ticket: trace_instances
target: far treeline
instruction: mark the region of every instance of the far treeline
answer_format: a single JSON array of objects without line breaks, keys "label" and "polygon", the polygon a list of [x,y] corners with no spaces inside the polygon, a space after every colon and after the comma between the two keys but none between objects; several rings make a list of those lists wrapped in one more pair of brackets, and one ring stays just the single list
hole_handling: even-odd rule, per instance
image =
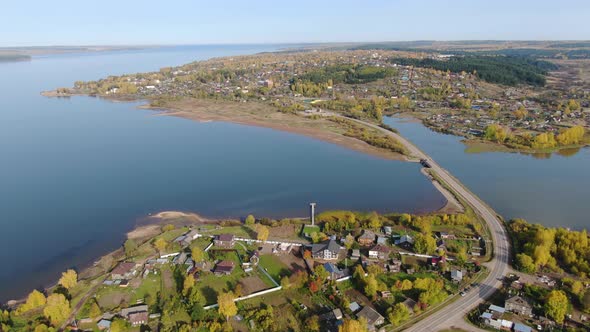
[{"label": "far treeline", "polygon": [[546,82],[545,76],[549,70],[553,70],[558,69],[556,65],[547,61],[531,59],[532,58],[501,56],[458,56],[445,60],[437,60],[429,58],[417,59],[419,58],[392,58],[391,62],[403,65],[409,65],[417,67],[430,68],[443,71],[448,71],[456,73],[466,72],[475,74],[481,79],[491,83],[497,83],[512,86],[519,84],[528,84],[536,86],[544,86]]}]

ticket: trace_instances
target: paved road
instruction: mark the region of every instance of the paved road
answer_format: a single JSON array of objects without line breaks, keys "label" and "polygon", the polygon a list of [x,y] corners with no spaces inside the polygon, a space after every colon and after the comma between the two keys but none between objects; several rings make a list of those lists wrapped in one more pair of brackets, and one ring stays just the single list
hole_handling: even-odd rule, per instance
[{"label": "paved road", "polygon": [[485,299],[492,295],[501,285],[499,279],[509,272],[510,253],[509,238],[501,220],[484,204],[471,192],[449,173],[427,155],[402,136],[373,124],[353,119],[353,120],[381,131],[395,138],[405,146],[413,157],[420,159],[427,159],[431,165],[431,171],[435,173],[457,194],[470,204],[475,212],[482,217],[487,224],[492,236],[494,258],[486,264],[490,271],[489,276],[477,287],[472,289],[464,296],[410,327],[406,331],[418,332],[435,331],[451,327],[460,327],[468,331],[486,331],[471,326],[464,321],[464,316]]}]

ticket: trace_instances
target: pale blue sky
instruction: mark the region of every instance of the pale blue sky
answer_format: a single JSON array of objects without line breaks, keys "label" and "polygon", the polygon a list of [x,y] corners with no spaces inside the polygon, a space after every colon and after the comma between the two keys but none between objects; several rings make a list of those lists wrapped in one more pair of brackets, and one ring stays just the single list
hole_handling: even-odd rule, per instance
[{"label": "pale blue sky", "polygon": [[0,25],[0,46],[106,44],[180,44],[311,42],[490,39],[566,39],[571,40],[590,39],[590,0],[414,0],[343,0],[337,1],[281,0],[219,0],[215,1],[181,0],[106,0],[94,1],[72,0],[21,0],[2,2]]}]

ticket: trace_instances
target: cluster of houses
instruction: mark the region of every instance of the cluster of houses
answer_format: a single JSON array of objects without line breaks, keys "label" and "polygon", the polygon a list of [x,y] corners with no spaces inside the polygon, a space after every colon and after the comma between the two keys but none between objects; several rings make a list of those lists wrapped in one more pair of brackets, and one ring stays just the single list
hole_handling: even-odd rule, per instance
[{"label": "cluster of houses", "polygon": [[98,322],[97,326],[99,330],[109,330],[112,322],[115,317],[120,317],[127,320],[131,326],[135,327],[148,324],[149,318],[155,318],[159,316],[158,314],[149,315],[148,305],[142,304],[125,308],[121,310],[117,313],[105,313]]},{"label": "cluster of houses", "polygon": [[[370,331],[376,331],[377,327],[385,323],[385,318],[377,311],[369,305],[362,307],[356,302],[352,302],[349,306],[349,308],[355,315],[358,319],[363,318],[367,323],[367,329]],[[338,326],[342,325],[343,323],[344,316],[341,309],[336,308],[320,316],[320,319],[326,322],[327,325],[337,331]]]},{"label": "cluster of houses", "polygon": [[506,330],[518,332],[532,332],[534,329],[520,322],[513,322],[512,320],[504,319],[506,313],[508,312],[520,317],[522,319],[527,319],[533,317],[533,307],[531,302],[526,298],[519,295],[515,295],[507,299],[503,307],[495,305],[490,305],[486,311],[480,315],[480,318],[485,325],[500,330]]}]

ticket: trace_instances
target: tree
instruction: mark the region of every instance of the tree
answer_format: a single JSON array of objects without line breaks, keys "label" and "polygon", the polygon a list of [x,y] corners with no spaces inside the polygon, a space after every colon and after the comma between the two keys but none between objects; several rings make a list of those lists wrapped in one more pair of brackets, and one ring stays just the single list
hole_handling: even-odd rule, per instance
[{"label": "tree", "polygon": [[124,250],[127,257],[131,257],[134,254],[138,247],[137,243],[132,239],[129,239],[125,241],[124,246]]},{"label": "tree", "polygon": [[576,280],[572,282],[571,287],[572,293],[578,296],[579,296],[583,295],[584,289],[585,289],[583,283],[578,280]]},{"label": "tree", "polygon": [[322,282],[328,278],[329,277],[329,273],[328,273],[323,265],[317,265],[314,269],[314,274],[318,280]]},{"label": "tree", "polygon": [[497,124],[492,124],[488,126],[487,126],[485,130],[484,137],[487,140],[493,141],[495,142],[502,143],[507,139],[508,135],[504,128]]},{"label": "tree", "polygon": [[558,145],[557,144],[555,137],[552,133],[543,133],[536,135],[532,142],[531,146],[536,149],[544,149],[553,148]]},{"label": "tree", "polygon": [[291,282],[288,276],[283,276],[280,283],[282,288],[282,289],[286,290],[290,288],[291,288]]},{"label": "tree", "polygon": [[168,244],[168,242],[162,238],[160,237],[156,239],[153,244],[156,249],[157,249],[159,253],[161,253],[167,248]]},{"label": "tree", "polygon": [[423,254],[427,254],[434,253],[436,249],[436,239],[429,234],[424,234],[420,233],[415,236],[414,243],[414,250],[418,253]]},{"label": "tree", "polygon": [[62,273],[62,277],[60,278],[58,283],[64,287],[65,288],[69,290],[77,285],[77,274],[74,270],[70,269],[66,270],[68,271]]},{"label": "tree", "polygon": [[243,287],[241,283],[237,283],[235,287],[234,288],[233,292],[236,297],[241,297],[243,294]]},{"label": "tree", "polygon": [[347,318],[347,319],[344,320],[343,324],[339,326],[338,331],[341,332],[368,332],[367,325],[362,319],[357,321],[357,320]]},{"label": "tree", "polygon": [[258,224],[256,228],[257,235],[257,239],[260,241],[266,242],[266,241],[268,238],[269,234],[269,230],[267,226],[262,225]]},{"label": "tree", "polygon": [[398,326],[403,322],[407,320],[410,316],[410,312],[406,305],[402,303],[398,303],[393,306],[394,307],[389,308],[387,312],[389,322],[395,327]]},{"label": "tree", "polygon": [[544,307],[546,315],[553,318],[556,322],[561,323],[563,322],[567,313],[569,309],[570,303],[567,297],[566,293],[560,290],[552,290],[547,296]]},{"label": "tree", "polygon": [[205,256],[205,255],[204,251],[200,248],[196,246],[193,246],[191,250],[191,256],[194,262],[201,262],[204,260]]},{"label": "tree", "polygon": [[319,316],[315,315],[312,315],[305,320],[305,325],[308,331],[315,332],[319,332],[321,327],[320,325]]},{"label": "tree", "polygon": [[99,306],[97,302],[94,300],[92,300],[91,303],[89,311],[89,317],[94,319],[102,315],[102,311]]},{"label": "tree", "polygon": [[518,266],[521,271],[528,273],[533,273],[535,272],[537,268],[533,260],[533,258],[523,253],[521,253],[516,255],[517,266]]},{"label": "tree", "polygon": [[255,223],[255,217],[251,214],[247,216],[245,220],[245,224],[248,225],[254,225]]},{"label": "tree", "polygon": [[17,313],[22,313],[44,306],[46,303],[46,299],[45,295],[37,290],[33,290],[28,296],[26,302],[22,305],[21,305],[17,311]]},{"label": "tree", "polygon": [[376,212],[372,212],[367,221],[367,226],[372,229],[374,230],[378,230],[382,225],[382,224],[381,220],[379,216]]},{"label": "tree", "polygon": [[463,246],[461,246],[458,251],[455,257],[458,264],[461,265],[465,264],[465,261],[466,263],[468,257],[467,254],[467,249]]},{"label": "tree", "polygon": [[195,279],[193,275],[191,274],[190,274],[184,279],[183,286],[183,292],[182,292],[185,297],[189,295],[191,290],[195,285]]},{"label": "tree", "polygon": [[344,241],[344,244],[347,250],[350,250],[354,244],[355,243],[355,239],[353,235],[351,234],[347,234]]},{"label": "tree", "polygon": [[70,304],[63,294],[52,294],[47,298],[47,302],[45,307],[43,311],[44,316],[55,326],[66,319],[69,315],[71,311]]},{"label": "tree", "polygon": [[236,305],[234,301],[234,295],[231,291],[227,293],[223,293],[219,295],[217,299],[218,303],[218,310],[220,315],[225,316],[227,321],[231,316],[236,315],[238,310]]},{"label": "tree", "polygon": [[175,226],[172,224],[167,224],[162,227],[162,232],[167,232],[175,229]]},{"label": "tree", "polygon": [[521,105],[514,113],[515,117],[520,120],[523,120],[528,114],[528,112],[525,107]]},{"label": "tree", "polygon": [[40,324],[35,327],[34,332],[54,332],[55,330],[55,329],[44,324]]},{"label": "tree", "polygon": [[115,318],[112,322],[110,328],[110,332],[123,332],[128,330],[129,326],[128,327],[128,323],[125,319],[119,318]]},{"label": "tree", "polygon": [[365,279],[365,285],[364,290],[366,295],[369,297],[375,298],[377,293],[378,288],[378,284],[377,279],[376,279],[374,274],[369,274]]}]

